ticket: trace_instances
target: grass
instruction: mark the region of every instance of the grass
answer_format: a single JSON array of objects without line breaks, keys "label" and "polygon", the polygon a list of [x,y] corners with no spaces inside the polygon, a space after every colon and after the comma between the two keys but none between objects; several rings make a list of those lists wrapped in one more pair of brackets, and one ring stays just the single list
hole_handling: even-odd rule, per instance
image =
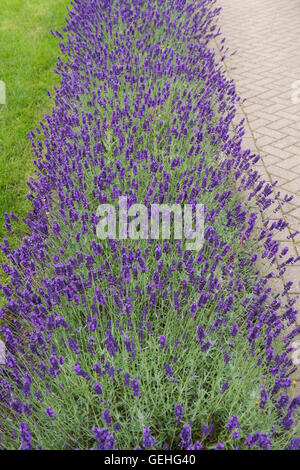
[{"label": "grass", "polygon": [[[25,183],[33,172],[33,154],[31,148],[31,144],[26,135],[52,107],[52,103],[47,94],[47,90],[51,90],[59,82],[59,78],[53,71],[59,51],[58,43],[50,33],[50,29],[56,30],[62,26],[67,12],[66,7],[70,4],[70,0],[9,0],[0,0],[0,78],[6,85],[6,105],[0,105],[0,239],[6,236],[14,247],[17,242],[17,237],[11,236],[4,227],[3,218],[5,212],[14,212],[21,222],[30,206],[25,196],[28,189]],[[26,229],[24,224],[20,222],[17,228],[23,236]],[[0,253],[0,263],[4,259]]]}]

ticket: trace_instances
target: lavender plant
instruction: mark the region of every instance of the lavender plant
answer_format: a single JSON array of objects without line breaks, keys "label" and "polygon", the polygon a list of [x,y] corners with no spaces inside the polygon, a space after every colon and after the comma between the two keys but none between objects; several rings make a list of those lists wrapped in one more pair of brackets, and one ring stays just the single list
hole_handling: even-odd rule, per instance
[{"label": "lavender plant", "polygon": [[[1,332],[6,345],[6,364],[0,369],[0,396],[1,446],[5,449],[267,449],[297,448],[297,413],[300,397],[291,399],[293,364],[289,356],[292,339],[299,333],[293,299],[286,304],[283,299],[290,282],[282,293],[273,292],[269,280],[283,273],[289,263],[295,262],[272,236],[287,226],[284,220],[260,222],[260,215],[281,203],[273,187],[261,178],[253,165],[260,157],[242,149],[243,122],[231,129],[238,99],[233,83],[227,80],[211,49],[211,41],[220,34],[215,23],[219,11],[210,0],[162,0],[74,0],[63,33],[57,32],[64,59],[58,59],[56,72],[61,76],[61,87],[55,90],[55,107],[30,137],[35,155],[36,177],[28,182],[32,211],[24,218],[31,235],[23,239],[19,249],[12,250],[6,238],[1,246],[8,261],[1,266],[11,281],[1,287],[7,303],[0,311]],[[184,240],[163,240],[97,239],[98,204],[117,204],[121,195],[128,197],[128,208],[135,204],[193,204],[202,203],[205,208],[205,242],[200,252],[185,251]],[[6,228],[13,232],[14,214],[6,215]],[[241,203],[241,196],[246,193],[248,199]]]}]

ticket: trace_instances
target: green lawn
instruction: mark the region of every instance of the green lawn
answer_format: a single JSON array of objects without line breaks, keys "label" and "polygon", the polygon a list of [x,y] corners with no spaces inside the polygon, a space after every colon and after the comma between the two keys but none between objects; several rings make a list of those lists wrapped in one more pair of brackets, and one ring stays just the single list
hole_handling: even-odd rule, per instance
[{"label": "green lawn", "polygon": [[[50,34],[50,29],[56,30],[63,26],[70,0],[0,0],[0,78],[6,85],[6,105],[0,104],[0,241],[6,235],[15,246],[16,240],[4,229],[3,218],[4,212],[14,212],[21,220],[29,206],[24,196],[29,190],[25,183],[29,176],[33,174],[33,153],[26,133],[33,130],[43,116],[51,107],[52,103],[47,94],[47,90],[52,90],[54,85],[58,85],[58,77],[53,71],[59,51],[58,41]],[[24,225],[20,224],[18,228],[24,236],[25,230]],[[2,258],[0,254],[0,263]]]}]

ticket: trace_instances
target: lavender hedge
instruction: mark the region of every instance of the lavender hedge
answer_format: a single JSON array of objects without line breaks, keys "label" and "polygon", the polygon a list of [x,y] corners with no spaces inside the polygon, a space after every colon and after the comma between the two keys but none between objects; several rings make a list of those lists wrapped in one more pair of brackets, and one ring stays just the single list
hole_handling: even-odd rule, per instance
[{"label": "lavender hedge", "polygon": [[[11,249],[6,238],[1,246],[8,260],[2,267],[10,281],[1,287],[7,303],[0,311],[1,333],[7,347],[6,364],[0,371],[0,395],[1,447],[5,449],[278,449],[300,447],[296,434],[300,397],[291,399],[293,364],[289,356],[292,339],[299,333],[293,301],[283,302],[291,283],[280,293],[273,292],[269,280],[282,274],[293,260],[272,236],[287,226],[283,220],[261,222],[260,215],[271,208],[276,211],[282,202],[272,186],[261,178],[253,166],[259,157],[241,149],[243,122],[232,127],[238,99],[233,83],[227,80],[212,51],[211,42],[218,34],[214,0],[74,0],[63,34],[56,31],[64,58],[58,59],[56,72],[61,76],[61,87],[55,90],[55,107],[30,137],[35,155],[36,177],[28,182],[32,207],[25,220],[29,233],[17,249]],[[205,204],[205,242],[200,252],[184,251],[184,240],[99,240],[96,235],[97,207],[105,202],[117,205],[120,195],[128,196],[128,207],[140,202],[150,208],[151,203]],[[6,228],[13,232],[15,216],[6,214]]]}]

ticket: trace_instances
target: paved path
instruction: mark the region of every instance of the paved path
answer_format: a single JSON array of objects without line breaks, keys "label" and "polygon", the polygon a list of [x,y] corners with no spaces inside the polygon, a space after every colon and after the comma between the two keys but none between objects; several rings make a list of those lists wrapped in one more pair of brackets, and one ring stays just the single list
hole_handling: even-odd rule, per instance
[{"label": "paved path", "polygon": [[[278,213],[279,217],[283,215],[290,223],[291,229],[300,230],[300,0],[218,0],[218,6],[222,7],[219,24],[221,28],[222,36],[226,37],[226,45],[231,52],[236,51],[235,55],[228,55],[225,62],[228,75],[235,81],[239,95],[247,100],[241,105],[240,116],[246,118],[246,134],[244,138],[244,145],[262,156],[260,171],[271,182],[279,181],[277,186],[283,197],[286,193],[294,195],[294,199],[283,207],[283,214]],[[289,268],[283,277],[283,281],[292,280],[294,284],[290,294],[300,294],[300,263]],[[289,232],[287,229],[276,238],[289,248],[289,252],[295,255],[300,255],[300,233],[293,241],[285,242]],[[296,305],[300,311],[300,296]],[[300,326],[300,314],[298,314],[298,323]]]}]

